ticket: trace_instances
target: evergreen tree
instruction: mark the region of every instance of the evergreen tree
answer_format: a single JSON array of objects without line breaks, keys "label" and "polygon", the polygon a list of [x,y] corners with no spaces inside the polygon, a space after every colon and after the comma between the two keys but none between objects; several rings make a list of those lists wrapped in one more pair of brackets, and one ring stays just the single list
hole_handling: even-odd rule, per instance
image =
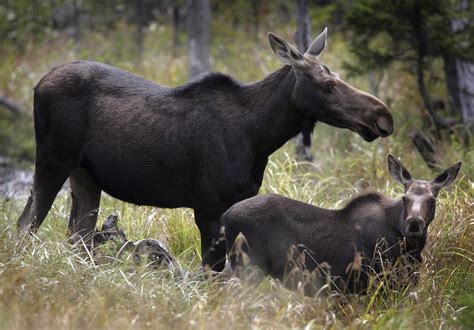
[{"label": "evergreen tree", "polygon": [[[351,50],[355,54],[357,61],[349,66],[352,73],[365,73],[369,70],[385,68],[394,61],[400,61],[406,63],[412,73],[416,75],[418,87],[424,106],[431,116],[438,131],[442,121],[433,109],[431,100],[425,84],[425,74],[429,69],[429,59],[440,57],[444,58],[454,57],[469,62],[474,62],[474,44],[471,39],[474,32],[472,16],[472,8],[460,8],[457,1],[449,0],[358,0],[347,10],[346,21],[353,34],[351,41]],[[451,23],[452,19],[464,16],[469,17],[463,29],[453,31]]]}]

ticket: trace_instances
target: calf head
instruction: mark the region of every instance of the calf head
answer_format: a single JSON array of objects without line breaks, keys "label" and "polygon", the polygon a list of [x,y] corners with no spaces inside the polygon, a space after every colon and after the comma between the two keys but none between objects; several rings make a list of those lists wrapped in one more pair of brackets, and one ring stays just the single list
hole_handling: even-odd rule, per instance
[{"label": "calf head", "polygon": [[448,186],[453,183],[461,167],[461,161],[445,170],[432,181],[414,180],[409,172],[403,164],[392,155],[390,153],[387,157],[389,171],[392,177],[397,181],[403,184],[405,191],[403,198],[404,210],[404,217],[402,225],[402,232],[407,236],[412,236],[416,237],[422,235],[434,217],[436,204],[436,198],[441,188]]},{"label": "calf head", "polygon": [[314,120],[324,122],[332,126],[349,129],[357,133],[367,141],[372,141],[380,136],[385,137],[391,135],[393,131],[393,119],[387,106],[379,99],[369,94],[356,89],[341,79],[337,74],[333,72],[320,60],[319,56],[326,46],[327,28],[312,42],[305,54],[302,54],[294,47],[281,38],[272,33],[268,35],[269,41],[276,56],[284,63],[293,67],[296,78],[296,82],[292,91],[291,100],[292,104],[306,116]]}]

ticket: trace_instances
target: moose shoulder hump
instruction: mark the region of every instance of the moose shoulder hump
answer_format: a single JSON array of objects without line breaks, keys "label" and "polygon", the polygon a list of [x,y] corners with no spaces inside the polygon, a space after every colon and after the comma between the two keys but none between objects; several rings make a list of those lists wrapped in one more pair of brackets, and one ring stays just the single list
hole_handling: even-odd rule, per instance
[{"label": "moose shoulder hump", "polygon": [[384,215],[386,206],[395,202],[389,198],[377,192],[369,192],[359,195],[351,199],[344,208],[339,211],[343,214],[350,215],[350,219],[359,219],[364,218],[368,216]]},{"label": "moose shoulder hump", "polygon": [[174,88],[174,95],[178,95],[182,96],[189,95],[193,95],[197,92],[204,92],[209,93],[209,91],[224,90],[236,90],[240,89],[243,85],[242,83],[225,74],[217,72],[210,72],[200,76],[184,85]]}]

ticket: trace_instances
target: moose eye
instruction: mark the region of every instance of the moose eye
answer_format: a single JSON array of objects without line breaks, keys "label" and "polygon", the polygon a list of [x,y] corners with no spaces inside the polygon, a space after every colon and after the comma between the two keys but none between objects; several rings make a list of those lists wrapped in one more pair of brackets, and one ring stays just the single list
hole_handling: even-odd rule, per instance
[{"label": "moose eye", "polygon": [[335,82],[331,80],[326,80],[324,83],[325,89],[329,91],[330,91],[335,88]]}]

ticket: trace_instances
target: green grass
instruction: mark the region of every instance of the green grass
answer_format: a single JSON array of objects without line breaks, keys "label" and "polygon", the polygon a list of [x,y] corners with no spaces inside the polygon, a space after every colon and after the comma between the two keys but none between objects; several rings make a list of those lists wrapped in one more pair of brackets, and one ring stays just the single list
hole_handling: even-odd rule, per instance
[{"label": "green grass", "polygon": [[[267,279],[257,289],[225,276],[209,279],[199,271],[200,259],[199,234],[190,209],[167,210],[130,205],[104,195],[101,202],[100,223],[113,211],[119,215],[119,223],[130,239],[153,238],[161,240],[184,267],[193,273],[182,279],[167,271],[153,271],[145,266],[136,266],[128,258],[114,259],[111,254],[97,265],[86,256],[79,254],[67,244],[65,236],[71,200],[67,194],[59,196],[36,237],[19,243],[16,238],[15,222],[24,204],[19,200],[0,200],[0,328],[247,328],[251,327],[274,328],[426,328],[473,327],[474,289],[473,267],[474,251],[474,151],[462,145],[455,135],[438,145],[444,167],[463,159],[463,167],[455,184],[439,194],[436,217],[430,228],[419,285],[404,293],[391,292],[383,298],[377,295],[344,297],[339,295],[308,297],[282,288],[278,281]],[[388,151],[400,156],[415,178],[431,179],[436,175],[426,167],[406,134],[421,125],[423,117],[418,109],[419,99],[413,92],[414,80],[395,68],[383,74],[381,98],[389,99],[395,119],[395,134],[389,138],[367,143],[353,133],[318,124],[315,131],[314,164],[298,163],[293,160],[293,146],[289,143],[272,156],[266,171],[261,193],[274,192],[322,207],[341,208],[349,198],[369,188],[374,189],[393,197],[401,197],[402,187],[389,178],[385,158]],[[60,37],[52,38],[15,60],[16,54],[6,54],[5,61],[0,67],[0,86],[16,99],[31,106],[32,100],[31,88],[51,66],[81,58],[91,58],[116,65],[168,85],[176,85],[186,80],[186,59],[184,55],[173,57],[165,47],[170,31],[166,27],[158,26],[148,33],[146,50],[141,63],[135,62],[127,53],[128,39],[120,42],[122,30],[105,38],[99,34],[88,34],[79,50],[73,52],[73,46]],[[247,81],[258,79],[279,66],[262,34],[257,45],[247,40],[244,32],[230,31],[224,25],[214,40],[214,66],[219,70],[236,74],[237,78]],[[0,121],[8,128],[1,134],[9,139],[1,148],[16,157],[32,158],[33,135],[30,114],[20,123],[3,116]],[[323,58],[331,68],[341,73],[342,58],[349,58],[341,36],[330,37],[329,48]],[[356,86],[367,89],[364,77],[350,80]],[[291,31],[277,30],[279,34],[288,37]]]}]

